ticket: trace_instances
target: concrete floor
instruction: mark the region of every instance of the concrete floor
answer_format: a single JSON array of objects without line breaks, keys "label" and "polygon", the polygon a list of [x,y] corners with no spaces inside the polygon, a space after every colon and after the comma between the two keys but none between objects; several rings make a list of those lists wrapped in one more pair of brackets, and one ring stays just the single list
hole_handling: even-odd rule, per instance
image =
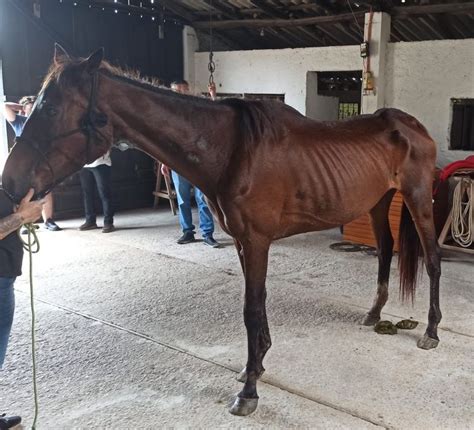
[{"label": "concrete floor", "polygon": [[[227,405],[241,386],[234,378],[246,362],[246,337],[242,317],[243,279],[232,241],[219,231],[216,236],[226,247],[212,250],[199,242],[184,246],[176,244],[178,220],[166,211],[142,210],[116,216],[117,231],[106,236],[99,231],[77,232],[82,219],[62,222],[63,232],[40,231],[41,252],[34,256],[34,271],[40,401],[39,429],[153,429],[163,427],[213,428],[428,429],[474,429],[473,393],[474,297],[474,265],[472,260],[443,262],[441,298],[443,314],[439,348],[429,351],[417,349],[416,340],[426,329],[428,302],[427,275],[423,278],[414,307],[398,302],[396,260],[392,270],[392,293],[384,317],[393,321],[411,317],[421,322],[417,329],[392,336],[378,335],[370,328],[357,325],[375,296],[376,258],[360,253],[342,253],[331,250],[328,245],[341,239],[337,231],[307,234],[279,241],[272,246],[269,271],[267,308],[273,345],[264,363],[267,371],[259,385],[260,404],[256,412],[247,418],[236,417],[227,413]],[[0,376],[0,411],[23,415],[25,427],[30,427],[33,409],[31,376],[29,296],[26,258],[23,275],[17,282],[17,311],[6,365]]]}]

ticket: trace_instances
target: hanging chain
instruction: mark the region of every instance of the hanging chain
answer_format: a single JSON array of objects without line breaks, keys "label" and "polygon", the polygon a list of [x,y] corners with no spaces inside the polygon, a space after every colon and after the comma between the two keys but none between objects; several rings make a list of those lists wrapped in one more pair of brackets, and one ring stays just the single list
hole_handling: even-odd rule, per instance
[{"label": "hanging chain", "polygon": [[209,79],[209,85],[214,85],[214,78],[213,74],[215,71],[215,63],[213,60],[213,39],[212,18],[212,0],[210,2],[209,16],[210,15],[209,21],[210,23],[210,48],[209,55],[208,70],[210,74]]},{"label": "hanging chain", "polygon": [[209,55],[208,71],[210,72],[209,81],[209,85],[215,84],[214,83],[214,78],[213,74],[215,70],[215,64],[213,60],[213,52],[210,52]]}]

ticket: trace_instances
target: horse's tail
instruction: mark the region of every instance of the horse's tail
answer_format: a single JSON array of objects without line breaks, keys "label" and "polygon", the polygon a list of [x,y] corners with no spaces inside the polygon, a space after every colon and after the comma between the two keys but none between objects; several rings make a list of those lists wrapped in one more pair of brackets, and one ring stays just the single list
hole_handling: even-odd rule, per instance
[{"label": "horse's tail", "polygon": [[409,299],[413,302],[418,279],[419,263],[419,256],[422,255],[422,246],[414,223],[410,213],[405,203],[403,203],[400,225],[399,238],[399,264],[398,262],[400,277],[400,295],[403,301]]}]

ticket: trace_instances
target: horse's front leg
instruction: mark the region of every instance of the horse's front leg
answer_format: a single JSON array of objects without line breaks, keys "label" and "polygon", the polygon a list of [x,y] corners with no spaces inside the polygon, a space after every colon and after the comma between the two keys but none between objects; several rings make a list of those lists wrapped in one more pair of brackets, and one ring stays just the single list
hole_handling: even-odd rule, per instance
[{"label": "horse's front leg", "polygon": [[262,361],[271,344],[270,334],[267,321],[265,305],[266,293],[265,284],[268,262],[269,240],[251,236],[242,244],[245,282],[245,292],[244,319],[247,331],[248,343],[248,359],[245,371],[245,383],[230,409],[231,414],[244,416],[250,414],[257,408],[258,398],[256,386],[258,377],[264,372]]}]

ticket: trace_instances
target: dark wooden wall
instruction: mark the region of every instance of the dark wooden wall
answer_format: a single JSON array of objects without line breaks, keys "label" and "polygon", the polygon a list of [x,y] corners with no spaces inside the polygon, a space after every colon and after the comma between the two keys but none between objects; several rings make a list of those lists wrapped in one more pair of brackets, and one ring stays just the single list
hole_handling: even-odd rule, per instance
[{"label": "dark wooden wall", "polygon": [[[32,0],[0,0],[0,56],[2,60],[5,93],[8,101],[16,101],[23,95],[36,94],[52,59],[55,41],[59,42],[73,55],[86,56],[99,47],[104,46],[106,59],[114,64],[138,69],[145,75],[158,77],[167,83],[182,76],[183,71],[182,34],[182,25],[167,19],[164,25],[164,39],[159,38],[158,23],[145,16],[123,14],[115,14],[113,9],[89,8],[87,3],[79,0],[77,8],[70,0],[40,0],[40,18],[33,16]],[[139,151],[131,150],[121,152],[113,149],[113,189],[116,208],[120,210],[152,206],[155,177],[152,158]],[[82,200],[78,174],[68,179],[55,190],[55,208],[57,218],[82,215]],[[10,143],[14,139],[8,126]]]}]

